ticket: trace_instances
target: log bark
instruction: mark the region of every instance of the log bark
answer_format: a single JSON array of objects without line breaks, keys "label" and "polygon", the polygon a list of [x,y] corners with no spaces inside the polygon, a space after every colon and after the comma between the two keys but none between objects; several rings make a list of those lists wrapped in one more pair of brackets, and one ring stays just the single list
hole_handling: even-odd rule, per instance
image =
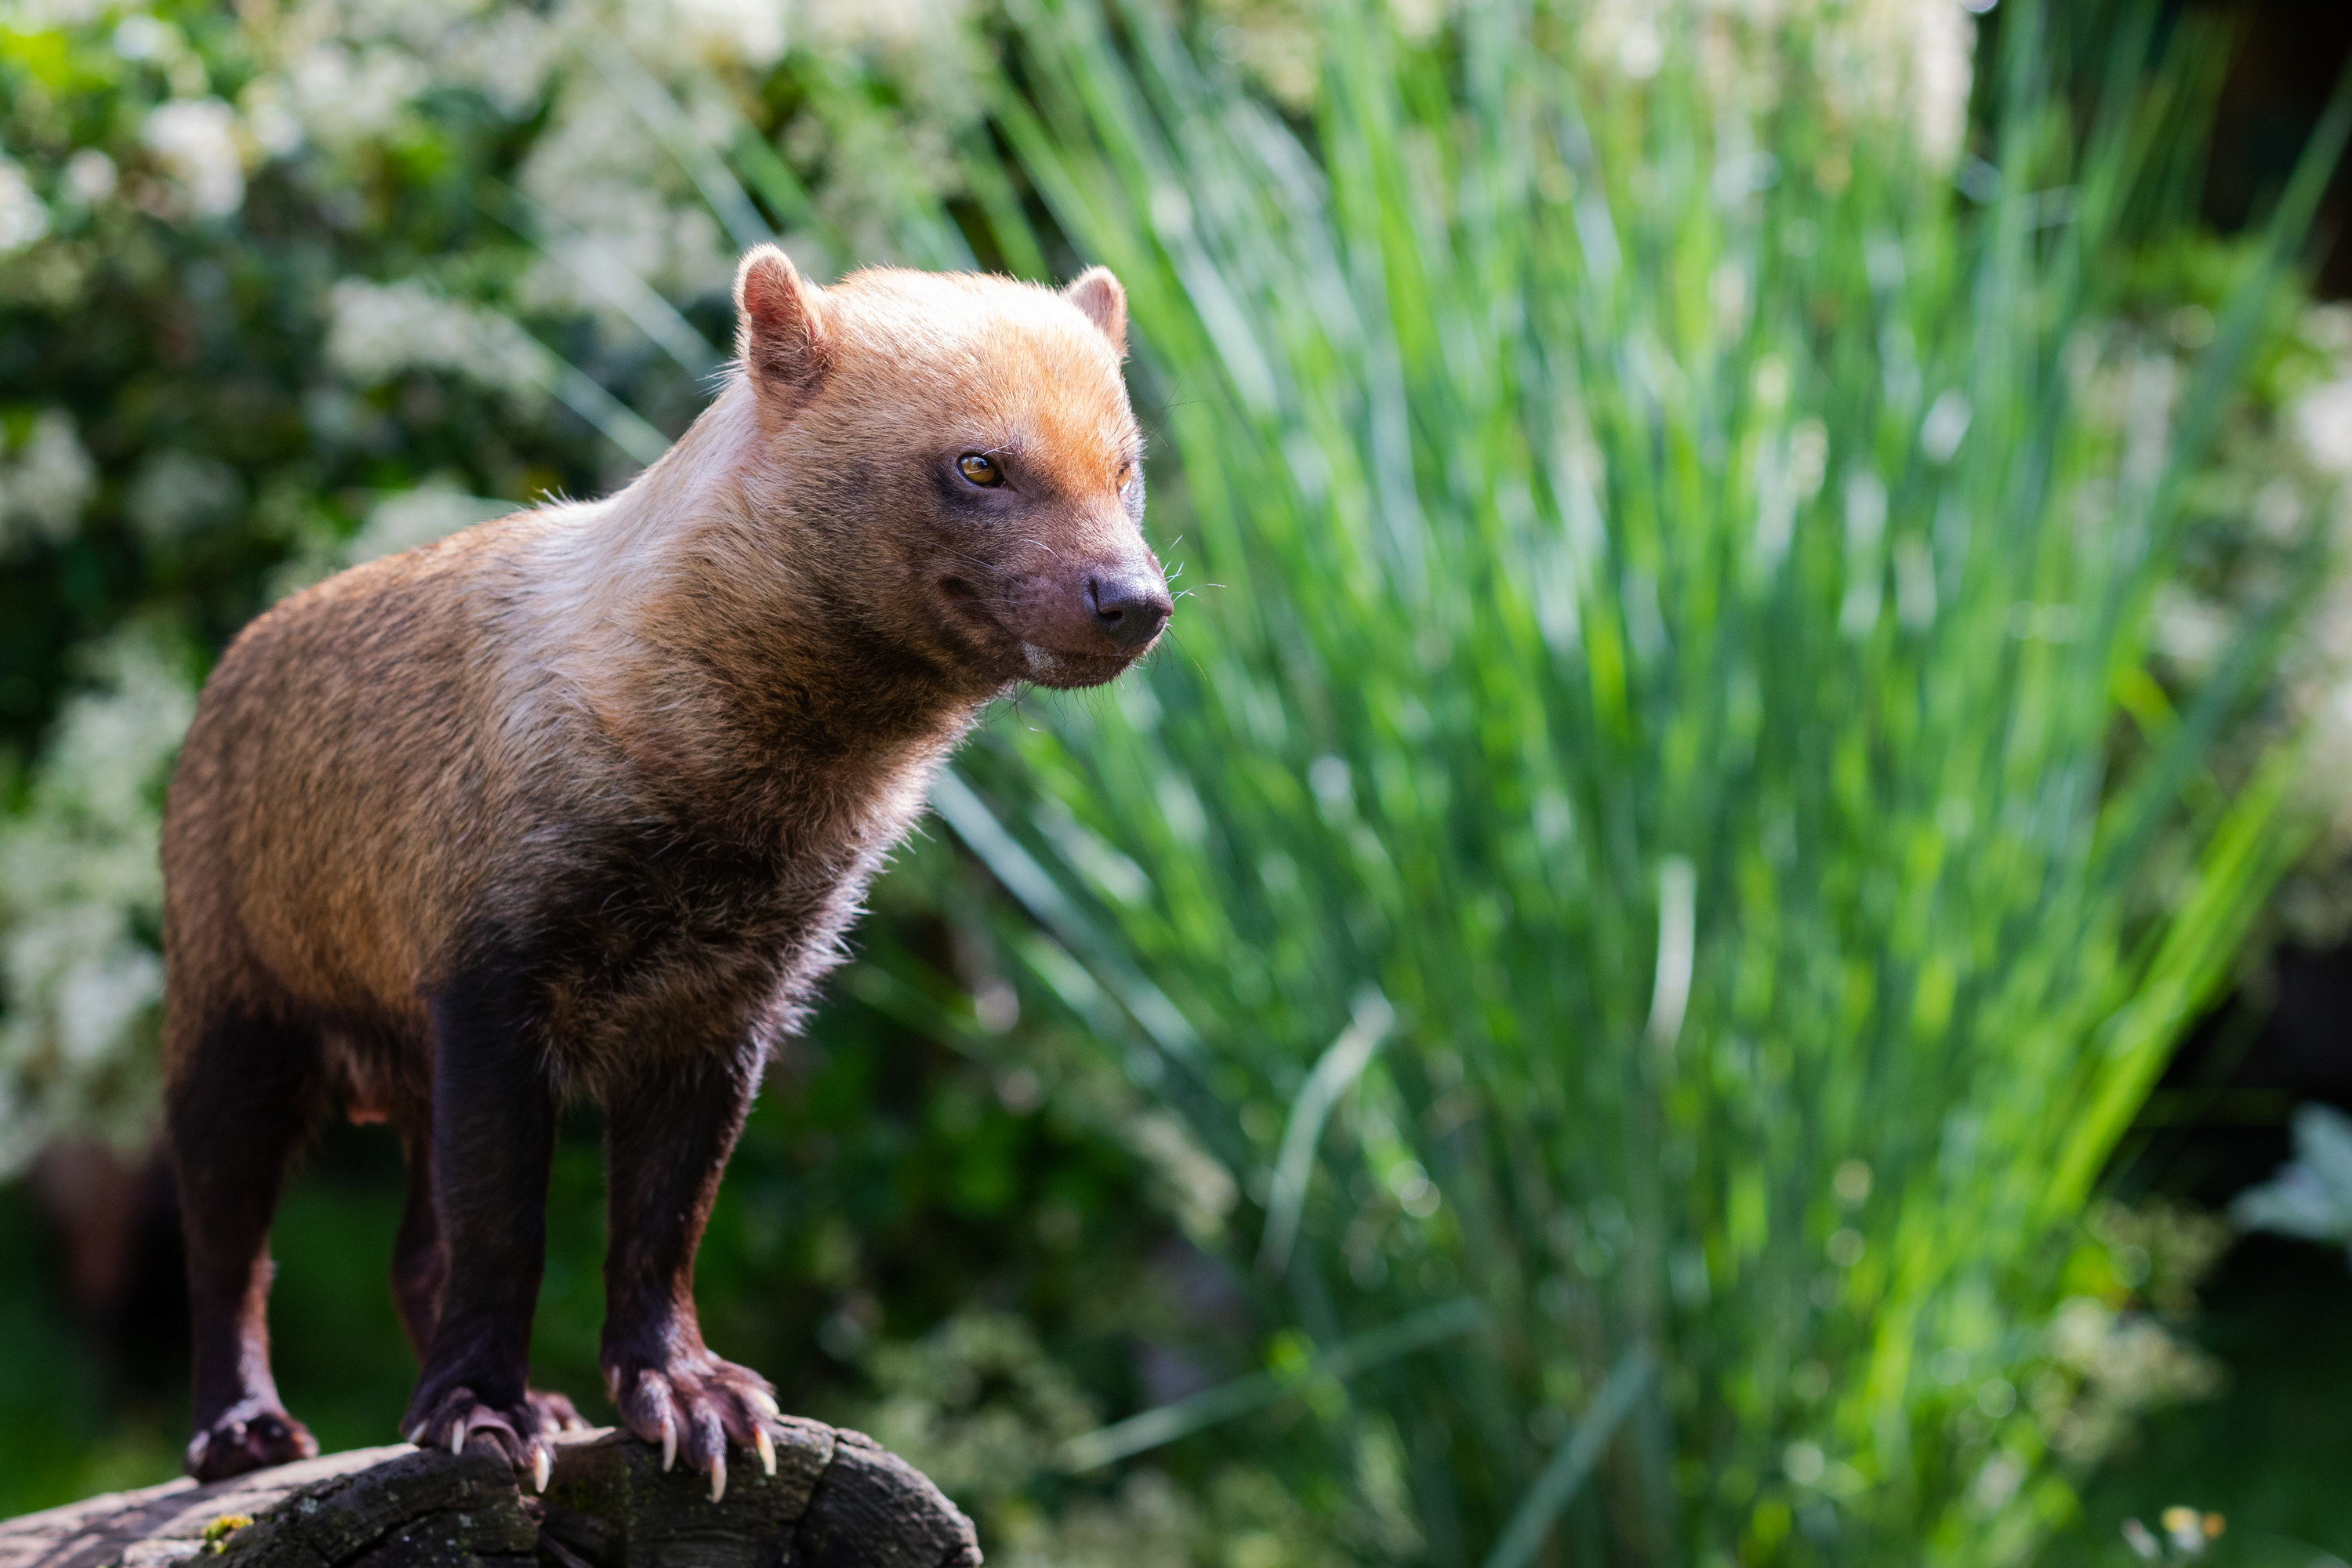
[{"label": "log bark", "polygon": [[398,1446],[341,1453],[202,1486],[185,1479],[0,1522],[0,1568],[977,1568],[982,1560],[971,1524],[924,1476],[862,1435],[787,1416],[779,1423],[775,1477],[748,1460],[730,1470],[723,1501],[709,1500],[707,1476],[661,1469],[658,1452],[627,1435],[606,1431],[562,1438],[546,1495],[521,1492],[504,1461],[478,1450],[457,1456]]}]

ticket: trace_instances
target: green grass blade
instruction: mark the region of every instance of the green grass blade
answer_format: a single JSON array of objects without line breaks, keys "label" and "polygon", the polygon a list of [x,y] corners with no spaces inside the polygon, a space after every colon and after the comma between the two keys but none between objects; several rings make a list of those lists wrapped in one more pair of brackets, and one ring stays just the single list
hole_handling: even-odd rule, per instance
[{"label": "green grass blade", "polygon": [[1654,1374],[1654,1363],[1645,1351],[1635,1350],[1618,1363],[1570,1437],[1540,1474],[1485,1560],[1482,1568],[1523,1568],[1534,1559],[1562,1511],[1571,1503]]},{"label": "green grass blade", "polygon": [[1253,1373],[1066,1441],[1059,1452],[1063,1469],[1082,1474],[1265,1406],[1320,1377],[1342,1381],[1402,1357],[1478,1331],[1488,1319],[1477,1302],[1463,1299],[1440,1304],[1337,1345],[1312,1359],[1299,1373]]},{"label": "green grass blade", "polygon": [[1318,1142],[1331,1108],[1365,1068],[1394,1024],[1394,1010],[1375,991],[1360,1002],[1349,1026],[1318,1060],[1290,1109],[1279,1147],[1257,1262],[1260,1272],[1278,1277],[1287,1267]]}]

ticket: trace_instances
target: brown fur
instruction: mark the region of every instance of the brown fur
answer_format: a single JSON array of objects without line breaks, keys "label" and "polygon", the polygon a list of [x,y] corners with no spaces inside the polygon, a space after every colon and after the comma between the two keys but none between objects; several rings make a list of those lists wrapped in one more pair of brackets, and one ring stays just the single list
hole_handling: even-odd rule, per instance
[{"label": "brown fur", "polygon": [[[530,1300],[469,1251],[510,1248],[536,1283],[538,1208],[555,1098],[588,1093],[611,1108],[614,1225],[604,1361],[630,1426],[724,1476],[720,1432],[752,1444],[766,1384],[703,1351],[688,1292],[693,1245],[762,1060],[804,1010],[875,871],[922,807],[929,775],[992,699],[1023,679],[1070,687],[1107,680],[1151,645],[1170,604],[1141,531],[1140,439],[1120,380],[1125,300],[1100,268],[1060,294],[997,279],[871,270],[819,291],[765,247],[738,274],[741,372],[664,459],[611,500],[525,511],[343,574],[269,610],[233,644],[207,687],[173,783],[165,826],[168,1118],[185,1195],[198,1344],[194,1473],[211,1476],[296,1456],[309,1441],[268,1383],[261,1236],[291,1146],[330,1100],[402,1129],[414,1170],[396,1279],[426,1369],[408,1424],[436,1441],[484,1430],[521,1466],[568,1405],[520,1389]],[[1009,482],[974,487],[956,463],[986,453]]]}]

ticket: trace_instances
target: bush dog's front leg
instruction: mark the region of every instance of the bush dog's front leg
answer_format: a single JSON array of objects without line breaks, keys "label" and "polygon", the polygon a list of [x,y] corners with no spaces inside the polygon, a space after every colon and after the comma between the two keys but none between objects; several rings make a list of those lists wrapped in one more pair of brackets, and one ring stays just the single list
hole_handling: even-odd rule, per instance
[{"label": "bush dog's front leg", "polygon": [[727,1443],[757,1453],[769,1474],[774,1474],[773,1448],[766,1426],[778,1409],[772,1385],[757,1373],[718,1358],[703,1343],[692,1295],[693,1262],[726,1163],[758,1087],[763,1052],[748,1045],[729,1052],[650,1062],[634,1082],[616,1088],[608,1105],[608,1194],[610,1234],[605,1268],[607,1300],[601,1359],[609,1390],[630,1430],[662,1449],[667,1468],[682,1451],[690,1468],[709,1474],[714,1500],[725,1490]]},{"label": "bush dog's front leg", "polygon": [[467,985],[444,994],[433,1007],[432,1184],[448,1267],[425,1363],[402,1427],[413,1442],[458,1450],[478,1436],[543,1486],[551,1459],[552,1424],[529,1398],[527,1376],[530,1329],[543,1267],[546,1199],[556,1107],[527,1009],[488,988]]}]

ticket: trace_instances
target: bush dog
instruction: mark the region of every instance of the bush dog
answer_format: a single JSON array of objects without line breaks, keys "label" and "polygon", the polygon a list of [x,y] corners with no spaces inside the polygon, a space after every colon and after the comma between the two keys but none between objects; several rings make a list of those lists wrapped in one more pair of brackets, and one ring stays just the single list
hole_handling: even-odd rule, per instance
[{"label": "bush dog", "polygon": [[268,1361],[267,1232],[289,1159],[330,1108],[398,1129],[410,1173],[391,1277],[401,1316],[424,1365],[402,1431],[418,1444],[488,1443],[544,1488],[551,1434],[580,1421],[567,1399],[526,1388],[527,1349],[542,1264],[546,1185],[559,1104],[586,1095],[606,1108],[609,1237],[601,1365],[625,1426],[725,1486],[729,1444],[772,1462],[772,1385],[705,1347],[691,1295],[693,1259],[720,1176],[770,1054],[798,1027],[874,873],[921,809],[931,773],[992,700],[1021,681],[1068,689],[1107,682],[1154,645],[1172,608],[1161,569],[1142,538],[1141,439],[1124,386],[1125,293],[1098,268],[1058,292],[996,278],[875,268],[819,289],[775,247],[757,247],[738,270],[739,363],[721,395],[665,457],[613,498],[532,509],[346,572],[277,605],[236,638],[207,683],[171,789],[165,824],[166,1123],[186,1224],[194,1348],[190,1473],[205,1480],[310,1455],[316,1442],[280,1405]]}]

